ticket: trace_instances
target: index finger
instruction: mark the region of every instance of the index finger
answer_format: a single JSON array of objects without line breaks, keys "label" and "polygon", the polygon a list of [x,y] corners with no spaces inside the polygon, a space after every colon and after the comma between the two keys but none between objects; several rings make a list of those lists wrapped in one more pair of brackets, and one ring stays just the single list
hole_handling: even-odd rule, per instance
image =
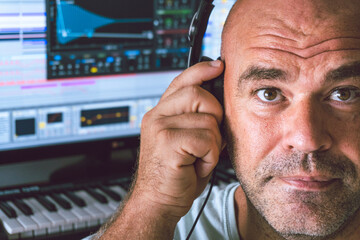
[{"label": "index finger", "polygon": [[215,78],[222,73],[224,69],[224,63],[220,60],[214,60],[216,61],[201,62],[187,69],[173,80],[161,98],[164,98],[172,94],[181,88],[193,85],[200,85],[204,82]]}]

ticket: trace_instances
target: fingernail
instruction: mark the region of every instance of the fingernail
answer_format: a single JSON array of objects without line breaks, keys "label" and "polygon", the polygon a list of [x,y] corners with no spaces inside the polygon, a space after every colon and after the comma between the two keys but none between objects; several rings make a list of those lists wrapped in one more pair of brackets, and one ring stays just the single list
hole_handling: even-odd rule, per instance
[{"label": "fingernail", "polygon": [[221,61],[219,60],[214,60],[216,61],[211,61],[210,64],[212,67],[220,67],[221,63]]}]

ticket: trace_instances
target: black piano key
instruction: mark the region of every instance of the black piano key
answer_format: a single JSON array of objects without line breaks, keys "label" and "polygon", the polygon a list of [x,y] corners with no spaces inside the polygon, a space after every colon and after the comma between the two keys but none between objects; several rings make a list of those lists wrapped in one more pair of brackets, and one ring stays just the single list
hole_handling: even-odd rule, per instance
[{"label": "black piano key", "polygon": [[65,196],[66,196],[74,203],[78,206],[81,207],[85,207],[86,205],[85,201],[79,197],[73,192],[69,191],[70,192],[64,192]]},{"label": "black piano key", "polygon": [[89,188],[87,188],[84,190],[96,200],[101,203],[105,204],[109,203],[108,202],[107,198],[103,195],[99,193],[93,189]]},{"label": "black piano key", "polygon": [[0,202],[0,209],[10,218],[16,218],[17,216],[16,212],[15,211],[8,203],[4,202]]},{"label": "black piano key", "polygon": [[111,189],[105,186],[99,186],[99,189],[109,196],[109,197],[115,201],[120,202],[122,199],[120,195]]},{"label": "black piano key", "polygon": [[44,207],[49,211],[52,212],[56,212],[57,210],[56,206],[45,197],[43,196],[36,196],[35,199]]},{"label": "black piano key", "polygon": [[15,199],[12,201],[16,207],[20,209],[20,211],[24,213],[27,216],[33,215],[33,211],[26,203],[19,199]]},{"label": "black piano key", "polygon": [[69,202],[58,194],[54,193],[49,195],[51,196],[50,197],[63,208],[67,210],[70,210],[72,207],[70,203],[71,202]]},{"label": "black piano key", "polygon": [[128,181],[119,183],[119,186],[124,189],[128,192],[130,189],[131,182],[129,179]]}]

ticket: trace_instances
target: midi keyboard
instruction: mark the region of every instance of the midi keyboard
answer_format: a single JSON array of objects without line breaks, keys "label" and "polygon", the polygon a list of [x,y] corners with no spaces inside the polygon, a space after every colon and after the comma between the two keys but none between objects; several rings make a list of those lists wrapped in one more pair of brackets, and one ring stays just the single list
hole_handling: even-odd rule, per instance
[{"label": "midi keyboard", "polygon": [[[0,235],[0,239],[80,239],[97,231],[101,225],[109,219],[116,211],[121,202],[126,195],[131,182],[130,177],[116,179],[82,183],[70,183],[47,186],[29,186],[18,188],[0,190],[0,217],[3,227],[3,235]],[[221,186],[237,181],[234,173],[232,169],[227,169],[217,168],[215,184]]]}]

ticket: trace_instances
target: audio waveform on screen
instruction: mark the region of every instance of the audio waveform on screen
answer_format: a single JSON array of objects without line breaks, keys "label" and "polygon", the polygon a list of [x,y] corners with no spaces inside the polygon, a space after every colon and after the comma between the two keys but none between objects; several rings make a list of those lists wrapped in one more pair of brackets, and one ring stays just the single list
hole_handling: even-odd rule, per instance
[{"label": "audio waveform on screen", "polygon": [[59,0],[57,0],[57,37],[60,44],[66,44],[74,40],[82,37],[93,38],[119,38],[142,39],[150,39],[150,40],[154,38],[152,31],[144,31],[137,33],[101,33],[95,31],[101,27],[116,23],[122,23],[126,24],[135,23],[148,23],[153,20],[150,18],[127,18],[115,19],[102,16],[92,12],[86,10],[79,6],[66,2],[62,2]]},{"label": "audio waveform on screen", "polygon": [[129,122],[129,106],[124,107],[106,108],[100,109],[82,110],[81,113],[81,127],[85,127],[110,124],[123,123]]}]

